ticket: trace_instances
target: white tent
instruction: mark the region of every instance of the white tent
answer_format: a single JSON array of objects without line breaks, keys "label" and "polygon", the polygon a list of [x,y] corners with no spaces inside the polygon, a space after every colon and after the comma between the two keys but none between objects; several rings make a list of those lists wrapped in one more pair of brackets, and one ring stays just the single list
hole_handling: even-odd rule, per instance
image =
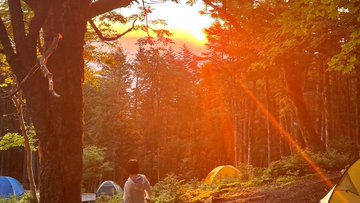
[{"label": "white tent", "polygon": [[103,196],[112,196],[123,192],[123,191],[119,185],[113,181],[106,181],[102,182],[96,192],[96,197]]}]

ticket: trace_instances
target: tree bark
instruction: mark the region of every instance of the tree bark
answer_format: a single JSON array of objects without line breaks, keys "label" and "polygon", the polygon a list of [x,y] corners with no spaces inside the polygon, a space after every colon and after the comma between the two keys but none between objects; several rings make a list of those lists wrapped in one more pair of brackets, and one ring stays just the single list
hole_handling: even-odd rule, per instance
[{"label": "tree bark", "polygon": [[357,78],[356,83],[356,134],[355,132],[356,140],[356,144],[359,145],[360,143],[360,68],[358,65],[356,68],[356,74]]},{"label": "tree bark", "polygon": [[329,75],[329,73],[328,71],[324,71],[324,84],[323,93],[324,105],[323,109],[324,119],[324,129],[323,142],[325,143],[321,143],[324,145],[325,149],[325,151],[328,149],[329,145],[330,124],[330,111],[331,107],[330,96]]},{"label": "tree bark", "polygon": [[[45,47],[48,47],[56,33],[61,33],[63,38],[56,51],[51,57],[48,62],[48,68],[54,75],[55,90],[62,96],[60,98],[56,98],[50,95],[47,80],[45,80],[39,71],[29,80],[24,88],[24,92],[28,103],[31,116],[39,138],[39,147],[41,168],[40,177],[40,201],[47,203],[76,203],[81,202],[82,151],[83,119],[83,99],[82,92],[83,70],[83,60],[82,56],[84,40],[84,36],[86,29],[86,14],[89,4],[88,0],[77,1],[63,0],[57,0],[50,7],[46,25],[43,26],[45,41]],[[23,63],[9,63],[19,79],[23,79],[24,73],[15,70],[23,70],[33,66],[36,58],[36,53],[27,53],[28,60],[21,60]]]},{"label": "tree bark", "polygon": [[[60,94],[61,98],[56,98],[49,94],[48,82],[38,70],[22,87],[39,140],[39,157],[41,165],[40,180],[40,201],[47,203],[81,203],[82,150],[83,122],[83,97],[82,93],[83,71],[83,55],[84,35],[86,31],[86,23],[89,17],[93,17],[116,8],[128,6],[133,0],[99,0],[90,5],[90,0],[61,0],[51,1],[46,9],[39,10],[44,7],[45,3],[41,1],[25,1],[35,12],[35,17],[30,25],[29,32],[27,36],[24,24],[21,5],[19,0],[10,0],[9,5],[10,15],[13,31],[12,35],[8,33],[0,16],[0,41],[8,63],[20,82],[37,62],[36,44],[34,38],[38,39],[38,31],[43,28],[46,49],[55,35],[60,32],[64,39],[59,44],[57,50],[50,58],[47,64],[49,70],[53,73],[56,92]],[[12,46],[15,41],[16,54]],[[45,25],[42,25],[42,20],[45,20]],[[11,35],[14,40],[10,40]]]},{"label": "tree bark", "polygon": [[[266,118],[267,136],[267,166],[269,166],[272,160],[272,141],[271,128],[269,115]],[[269,84],[268,73],[266,73],[265,78],[265,86],[266,102],[268,114],[273,114],[270,111],[270,105],[271,107],[270,100],[270,89]]]},{"label": "tree bark", "polygon": [[232,115],[233,139],[234,139],[233,142],[234,162],[234,166],[236,166],[237,167],[239,162],[238,153],[238,117],[237,113],[238,105],[236,100],[234,99],[232,99],[231,102]]},{"label": "tree bark", "polygon": [[[248,165],[252,165],[253,163],[253,153],[252,155],[253,150],[254,132],[255,114],[255,103],[251,103],[250,105],[249,103],[249,114],[248,125],[248,129],[247,133],[248,136],[247,141],[248,139],[247,151],[247,155],[248,155],[247,159],[247,163]],[[254,96],[256,96],[256,80],[254,80],[253,83],[253,88],[252,93],[253,91]]]},{"label": "tree bark", "polygon": [[298,119],[300,128],[302,132],[302,136],[306,146],[309,150],[313,151],[317,151],[319,148],[319,139],[317,134],[315,130],[314,123],[310,113],[306,105],[301,86],[300,78],[302,77],[301,75],[302,71],[295,71],[296,68],[301,68],[303,67],[297,67],[295,64],[292,68],[288,66],[284,68],[285,78],[286,84],[288,89],[288,93],[293,103],[296,108],[296,112]]}]

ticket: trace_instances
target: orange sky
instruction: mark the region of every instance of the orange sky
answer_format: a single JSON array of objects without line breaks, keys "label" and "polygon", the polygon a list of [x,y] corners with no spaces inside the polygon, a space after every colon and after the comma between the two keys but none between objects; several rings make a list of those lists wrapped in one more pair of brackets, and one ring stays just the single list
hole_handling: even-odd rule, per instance
[{"label": "orange sky", "polygon": [[[206,39],[202,29],[209,27],[213,21],[209,16],[200,16],[199,11],[204,7],[201,1],[192,6],[186,5],[184,1],[183,1],[178,4],[169,2],[158,4],[151,4],[152,8],[154,9],[153,13],[149,14],[149,20],[162,19],[166,21],[167,25],[166,27],[162,27],[173,33],[173,36],[170,38],[175,41],[175,46],[181,47],[184,43],[189,47],[194,50],[195,53],[199,53],[205,49]],[[131,32],[124,36],[120,41],[125,49],[130,53],[134,53],[136,51],[136,47],[134,44],[138,38],[146,36],[146,33],[139,31],[137,32]],[[127,16],[138,12],[139,5],[135,4],[130,8],[123,8],[121,11],[123,15]],[[116,26],[119,32],[126,30],[130,25],[122,26]]]}]

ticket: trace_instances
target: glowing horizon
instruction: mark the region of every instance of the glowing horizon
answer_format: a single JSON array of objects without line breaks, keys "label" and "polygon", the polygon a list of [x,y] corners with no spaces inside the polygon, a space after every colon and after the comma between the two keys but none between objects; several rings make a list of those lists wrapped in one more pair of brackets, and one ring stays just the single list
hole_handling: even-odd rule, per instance
[{"label": "glowing horizon", "polygon": [[[148,15],[148,20],[165,20],[167,25],[161,26],[156,26],[156,29],[164,29],[168,30],[172,33],[171,40],[178,41],[187,42],[186,44],[190,45],[194,45],[197,47],[205,47],[206,42],[207,42],[205,33],[202,31],[206,28],[210,27],[213,21],[211,17],[202,15],[201,16],[199,12],[205,7],[200,0],[192,6],[188,5],[183,2],[177,3],[168,2],[157,4],[150,4],[154,11]],[[139,9],[136,3],[130,8],[125,8],[121,9],[121,13],[125,16],[129,16],[133,14],[139,13]],[[146,33],[142,31],[132,31],[124,36],[123,39],[136,38],[141,38],[146,36]],[[121,32],[127,29],[131,26],[130,24],[124,25],[116,24],[115,29]]]}]

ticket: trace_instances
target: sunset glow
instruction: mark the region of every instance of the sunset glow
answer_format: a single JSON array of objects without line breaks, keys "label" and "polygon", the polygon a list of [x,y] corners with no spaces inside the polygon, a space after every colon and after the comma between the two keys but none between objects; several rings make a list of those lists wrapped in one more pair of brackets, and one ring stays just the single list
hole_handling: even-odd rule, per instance
[{"label": "sunset glow", "polygon": [[197,31],[193,31],[192,33],[196,39],[200,41],[200,42],[204,42],[206,39],[206,38],[205,34],[201,31],[202,32]]},{"label": "sunset glow", "polygon": [[252,202],[291,203],[314,202],[325,203],[360,202],[360,53],[360,4],[356,1],[304,1],[176,0],[62,0],[38,2],[34,0],[0,0],[0,202],[38,203],[43,202],[57,203],[76,202],[154,202],[159,203],[176,202]]},{"label": "sunset glow", "polygon": [[[199,11],[201,11],[205,6],[200,2],[198,2],[192,6],[188,5],[181,1],[179,4],[168,2],[165,3],[157,4],[152,4],[153,12],[149,14],[149,21],[156,20],[160,19],[165,21],[167,25],[163,26],[157,26],[156,29],[165,29],[169,30],[172,34],[171,39],[178,45],[186,44],[190,47],[194,49],[204,49],[206,41],[206,37],[203,31],[206,28],[210,27],[213,21],[213,19],[208,16],[200,15]],[[147,35],[142,31],[134,31],[127,34],[122,41],[128,39],[141,38]],[[123,15],[128,16],[135,13],[139,13],[139,9],[137,5],[133,5],[131,9],[126,8],[121,11]],[[127,29],[128,25],[119,25],[115,28],[120,31]]]}]

